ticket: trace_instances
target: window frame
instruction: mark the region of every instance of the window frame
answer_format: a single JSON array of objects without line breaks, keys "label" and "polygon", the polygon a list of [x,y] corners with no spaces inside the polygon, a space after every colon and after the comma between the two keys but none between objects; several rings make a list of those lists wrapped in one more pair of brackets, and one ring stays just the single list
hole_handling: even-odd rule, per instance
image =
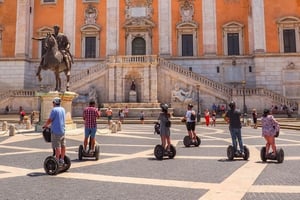
[{"label": "window frame", "polygon": [[[300,32],[299,34],[300,28],[300,18],[292,16],[287,16],[277,20],[278,33],[279,39],[279,48],[280,53],[299,53],[300,51]],[[296,51],[294,52],[285,52],[284,33],[285,30],[294,30],[295,36],[295,41]]]},{"label": "window frame", "polygon": [[41,4],[56,4],[57,2],[57,0],[53,0],[52,2],[45,2],[45,0],[41,0]]},{"label": "window frame", "polygon": [[[223,32],[223,51],[224,55],[229,56],[236,56],[243,55],[244,53],[244,35],[243,33],[244,29],[244,25],[240,23],[235,21],[232,21],[227,23],[222,26]],[[239,45],[238,43],[239,49],[239,55],[229,55],[228,48],[228,34],[231,34],[229,33],[238,34],[239,40],[238,38]]]},{"label": "window frame", "polygon": [[178,56],[182,56],[183,55],[182,48],[182,36],[185,35],[192,35],[193,37],[193,57],[198,56],[198,26],[197,22],[191,21],[187,22],[182,22],[178,23],[176,27],[177,33],[177,50]]},{"label": "window frame", "polygon": [[[84,58],[96,58],[96,53],[97,49],[96,51],[97,47],[97,38],[94,36],[87,36],[83,39],[85,39],[85,53]],[[93,47],[94,49],[93,56],[95,57],[88,57],[87,54],[87,39],[89,38],[93,38],[95,41],[94,40],[95,44]]]},{"label": "window frame", "polygon": [[84,58],[85,58],[86,52],[86,37],[95,37],[96,39],[96,47],[95,58],[98,58],[100,55],[100,37],[101,27],[97,25],[91,24],[87,24],[81,27],[81,42],[82,40],[81,49],[81,57]]}]

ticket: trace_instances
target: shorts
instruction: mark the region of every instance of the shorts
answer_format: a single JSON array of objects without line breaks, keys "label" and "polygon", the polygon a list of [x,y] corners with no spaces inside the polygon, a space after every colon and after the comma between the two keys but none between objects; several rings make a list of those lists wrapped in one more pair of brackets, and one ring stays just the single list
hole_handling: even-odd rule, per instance
[{"label": "shorts", "polygon": [[94,139],[96,134],[97,128],[85,128],[85,138],[88,138],[90,135],[92,139]]},{"label": "shorts", "polygon": [[57,135],[52,133],[51,135],[52,147],[53,148],[57,148],[66,147],[66,145],[65,136],[63,135]]},{"label": "shorts", "polygon": [[107,116],[109,122],[110,121],[112,120],[112,116]]},{"label": "shorts", "polygon": [[195,122],[187,122],[186,125],[187,130],[190,131],[195,131]]}]

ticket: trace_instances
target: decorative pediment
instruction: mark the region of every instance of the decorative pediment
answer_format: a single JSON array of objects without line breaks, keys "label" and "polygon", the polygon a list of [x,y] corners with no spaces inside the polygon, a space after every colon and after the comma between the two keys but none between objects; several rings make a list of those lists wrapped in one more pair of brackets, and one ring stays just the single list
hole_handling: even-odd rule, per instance
[{"label": "decorative pediment", "polygon": [[82,31],[80,32],[97,32],[101,31],[101,27],[98,25],[95,24],[91,25],[93,24],[90,24],[82,26],[80,30]]},{"label": "decorative pediment", "polygon": [[244,25],[240,23],[235,21],[230,21],[232,22],[229,22],[223,25],[222,27],[224,31],[229,32],[237,32],[241,31],[244,27]]},{"label": "decorative pediment", "polygon": [[180,22],[176,24],[176,28],[179,29],[197,29],[198,27],[198,23],[194,21],[190,21],[188,22]]},{"label": "decorative pediment", "polygon": [[288,70],[293,70],[297,68],[294,62],[289,62],[287,66],[284,68]]},{"label": "decorative pediment", "polygon": [[144,29],[145,28],[153,28],[155,26],[154,22],[153,22],[150,20],[149,19],[140,17],[141,18],[132,18],[127,20],[123,27],[127,29],[134,28]]},{"label": "decorative pediment", "polygon": [[300,19],[298,17],[290,16],[286,16],[288,17],[284,17],[277,20],[277,23],[278,27],[287,28],[292,28],[299,27],[300,25]]},{"label": "decorative pediment", "polygon": [[42,27],[37,30],[38,35],[41,36],[46,36],[48,32],[49,33],[53,33],[54,32],[53,27],[45,26]]}]

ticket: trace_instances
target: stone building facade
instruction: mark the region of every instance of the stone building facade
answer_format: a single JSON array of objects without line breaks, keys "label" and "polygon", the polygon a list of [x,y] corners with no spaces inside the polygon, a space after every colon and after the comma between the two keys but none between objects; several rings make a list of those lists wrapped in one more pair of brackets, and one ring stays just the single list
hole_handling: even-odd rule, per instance
[{"label": "stone building facade", "polygon": [[[71,45],[70,51],[74,58],[71,75],[73,81],[71,89],[83,97],[88,95],[90,88],[95,88],[99,102],[105,103],[128,102],[130,82],[135,79],[137,85],[137,103],[156,103],[165,102],[177,105],[172,96],[177,87],[187,93],[189,89],[193,91],[193,95],[188,97],[206,107],[213,103],[225,103],[232,99],[237,101],[241,106],[242,100],[239,90],[243,89],[244,98],[248,107],[257,107],[261,105],[260,101],[266,101],[263,106],[295,101],[297,105],[300,100],[300,5],[298,0],[285,1],[281,0],[18,0],[14,1],[0,0],[0,69],[1,91],[10,90],[39,90],[43,88],[52,88],[54,77],[51,71],[43,71],[43,81],[39,83],[35,76],[43,51],[43,43],[32,39],[32,37],[43,38],[49,32],[53,32],[53,25],[59,25],[61,31],[69,38]],[[201,76],[202,81],[189,80],[197,75]],[[226,88],[221,92],[210,88]],[[278,96],[283,102],[271,97]],[[262,96],[259,102],[255,96]],[[230,91],[222,94],[228,87]],[[185,76],[189,72],[195,75]],[[259,93],[263,89],[268,92]],[[269,91],[273,95],[266,95]]]}]

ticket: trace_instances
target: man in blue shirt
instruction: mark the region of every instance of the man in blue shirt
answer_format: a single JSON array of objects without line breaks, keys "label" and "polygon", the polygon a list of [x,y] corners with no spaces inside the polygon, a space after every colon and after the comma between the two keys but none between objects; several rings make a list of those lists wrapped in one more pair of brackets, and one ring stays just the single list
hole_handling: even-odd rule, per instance
[{"label": "man in blue shirt", "polygon": [[61,102],[61,98],[57,97],[53,99],[53,108],[51,111],[49,118],[46,122],[43,127],[48,127],[51,123],[51,136],[52,148],[55,149],[55,156],[57,160],[58,160],[60,164],[64,164],[64,158],[66,150],[65,131],[65,110],[64,108],[60,106]]}]

